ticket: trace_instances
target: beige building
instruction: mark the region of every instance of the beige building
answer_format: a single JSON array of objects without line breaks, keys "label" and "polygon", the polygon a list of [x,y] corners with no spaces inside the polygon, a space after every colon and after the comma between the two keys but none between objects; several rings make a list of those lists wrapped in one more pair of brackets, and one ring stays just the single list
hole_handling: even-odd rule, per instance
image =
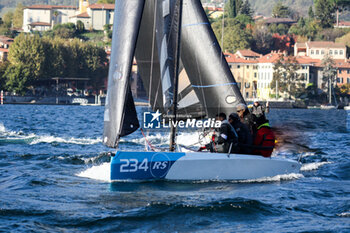
[{"label": "beige building", "polygon": [[78,20],[82,21],[86,29],[92,30],[103,30],[103,26],[107,24],[113,24],[114,12],[114,4],[89,4],[88,0],[79,0],[79,7],[71,6],[38,5],[29,6],[24,9],[23,14],[23,28],[24,32],[41,31],[45,31],[50,29],[56,24],[72,23],[76,24]]},{"label": "beige building", "polygon": [[326,54],[330,55],[333,59],[346,59],[346,46],[342,43],[337,43],[329,41],[313,41],[309,42],[301,43],[296,43],[294,47],[294,56],[305,56],[309,57],[313,59],[320,59],[322,60]]},{"label": "beige building", "polygon": [[[261,56],[260,55],[250,50],[240,50],[233,54],[229,53],[225,53],[225,56],[228,63],[236,81],[244,98],[248,99],[257,98],[257,92],[258,70],[258,60],[249,55]],[[241,54],[247,55],[246,57]]]}]

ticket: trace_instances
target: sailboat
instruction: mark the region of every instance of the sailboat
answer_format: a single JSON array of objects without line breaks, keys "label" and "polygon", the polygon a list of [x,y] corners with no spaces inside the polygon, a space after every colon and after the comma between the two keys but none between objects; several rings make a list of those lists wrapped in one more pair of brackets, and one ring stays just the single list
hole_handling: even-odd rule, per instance
[{"label": "sailboat", "polygon": [[228,114],[236,111],[235,107],[240,103],[245,103],[243,98],[222,52],[205,13],[199,0],[116,0],[113,31],[112,48],[108,80],[108,87],[104,117],[104,128],[103,143],[109,147],[117,149],[111,161],[111,181],[140,180],[157,180],[161,179],[185,181],[202,180],[241,180],[254,179],[292,173],[298,173],[300,169],[300,163],[296,161],[277,157],[268,158],[253,155],[203,152],[182,152],[176,143],[176,127],[172,124],[169,150],[153,151],[125,151],[118,149],[120,138],[137,131],[140,126],[130,87],[130,74],[134,57],[136,58],[139,73],[149,95],[149,102],[155,112],[169,115],[171,121],[176,121],[179,114],[187,114],[193,117],[202,117],[211,118],[221,112]]}]

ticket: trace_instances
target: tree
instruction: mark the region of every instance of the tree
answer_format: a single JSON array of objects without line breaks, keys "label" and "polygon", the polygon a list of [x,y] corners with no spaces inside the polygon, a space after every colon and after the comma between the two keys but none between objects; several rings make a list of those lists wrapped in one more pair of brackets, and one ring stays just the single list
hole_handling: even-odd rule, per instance
[{"label": "tree", "polygon": [[310,6],[308,11],[308,15],[309,19],[314,19],[315,15],[314,14],[313,8],[314,7]]},{"label": "tree", "polygon": [[13,26],[16,28],[22,28],[23,22],[23,13],[24,7],[22,3],[18,3],[13,15]]},{"label": "tree", "polygon": [[31,84],[32,84],[32,80],[33,78],[31,74],[30,67],[27,66],[22,64],[18,64],[16,65],[10,65],[8,66],[4,75],[6,78],[6,86],[7,90],[12,91],[16,93],[21,94],[23,95]]},{"label": "tree", "polygon": [[[250,48],[251,46],[252,40],[252,36],[250,30],[247,29],[245,25],[240,23],[237,19],[232,19],[230,18],[224,21],[224,45],[220,47],[222,47],[223,51],[227,50],[231,52],[235,52],[236,50]],[[215,34],[217,38],[223,38],[222,37],[222,26],[221,22],[215,22],[212,26]],[[222,39],[219,39],[219,43],[221,44],[221,40]]]},{"label": "tree", "polygon": [[246,15],[252,17],[253,13],[253,11],[249,2],[249,0],[245,0],[240,10],[240,14]]},{"label": "tree", "polygon": [[81,33],[85,31],[85,27],[84,23],[80,20],[78,20],[76,24],[76,29],[78,33]]},{"label": "tree", "polygon": [[76,25],[75,27],[74,23],[67,23],[63,24],[57,24],[53,27],[53,31],[52,29],[54,35],[59,37],[67,39],[76,37],[75,36],[76,30]]},{"label": "tree", "polygon": [[277,84],[279,93],[283,92],[288,94],[289,99],[305,89],[305,79],[296,72],[300,67],[295,57],[288,57],[281,55],[274,67],[273,79],[271,83],[271,87],[272,89],[276,88],[276,82]]},{"label": "tree", "polygon": [[3,17],[3,22],[5,26],[5,27],[10,28],[12,27],[13,14],[14,13],[10,11],[6,13]]},{"label": "tree", "polygon": [[283,5],[280,1],[278,2],[274,5],[274,6],[272,10],[272,16],[275,18],[285,18],[290,17],[291,13],[290,9],[287,6]]},{"label": "tree", "polygon": [[231,18],[235,18],[240,12],[241,6],[242,8],[242,2],[243,4],[242,0],[228,0],[228,1],[225,6],[225,8],[228,13],[228,17]]},{"label": "tree", "polygon": [[266,25],[262,23],[257,23],[253,29],[253,42],[254,40],[253,47],[254,51],[256,51],[263,54],[267,53],[272,50],[273,42],[272,33],[271,33]]},{"label": "tree", "polygon": [[43,78],[43,75],[45,66],[45,48],[39,35],[33,35],[35,36],[29,35],[21,34],[15,38],[14,43],[10,46],[8,59],[11,63],[13,65],[22,69],[26,66],[26,70],[29,69],[31,81],[32,79],[34,81]]},{"label": "tree", "polygon": [[334,81],[335,83],[336,71],[335,66],[335,62],[332,58],[332,57],[327,54],[326,54],[322,60],[322,65],[323,67],[322,72],[323,70],[323,76],[322,80],[323,80],[324,87],[328,87],[329,93],[329,102],[331,105],[332,96],[331,91],[332,93],[333,85]]},{"label": "tree", "polygon": [[334,15],[335,11],[335,7],[331,0],[315,0],[315,14],[317,19],[320,20],[320,24],[322,28],[327,28],[332,27],[335,21],[335,17]]}]

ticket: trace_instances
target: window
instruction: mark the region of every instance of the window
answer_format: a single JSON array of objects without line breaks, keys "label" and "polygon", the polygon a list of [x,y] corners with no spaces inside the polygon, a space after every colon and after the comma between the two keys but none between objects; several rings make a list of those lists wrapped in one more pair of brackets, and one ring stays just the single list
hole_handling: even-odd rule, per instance
[{"label": "window", "polygon": [[332,55],[333,55],[333,50],[329,50],[329,54]]},{"label": "window", "polygon": [[254,78],[258,77],[257,76],[257,73],[254,73]]},{"label": "window", "polygon": [[350,78],[347,78],[347,82],[349,85],[350,81]]},{"label": "window", "polygon": [[340,78],[337,78],[337,83],[340,83]]},{"label": "window", "polygon": [[314,50],[311,50],[311,55],[314,55]]},{"label": "window", "polygon": [[339,50],[339,54],[342,55],[343,55],[343,50]]},{"label": "window", "polygon": [[324,55],[325,54],[324,50],[321,50],[321,54]]},{"label": "window", "polygon": [[348,69],[347,72],[347,74],[350,74],[350,69]]},{"label": "window", "polygon": [[319,50],[316,50],[316,55],[319,55]]},{"label": "window", "polygon": [[238,70],[240,67],[240,65],[237,65]]},{"label": "window", "polygon": [[246,66],[248,70],[250,67],[249,65]]},{"label": "window", "polygon": [[338,55],[338,50],[334,50],[334,55]]},{"label": "window", "polygon": [[342,72],[342,70],[340,68],[338,72],[339,72],[340,75]]}]

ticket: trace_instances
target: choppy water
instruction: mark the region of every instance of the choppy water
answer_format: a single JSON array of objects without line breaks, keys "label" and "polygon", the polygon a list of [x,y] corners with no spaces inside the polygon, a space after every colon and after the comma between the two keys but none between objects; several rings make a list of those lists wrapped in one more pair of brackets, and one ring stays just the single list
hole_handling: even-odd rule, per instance
[{"label": "choppy water", "polygon": [[[136,232],[189,232],[193,231],[218,232],[350,232],[350,130],[346,111],[302,110],[272,110],[269,117],[278,134],[279,144],[277,155],[293,159],[302,158],[303,166],[300,174],[293,174],[246,182],[206,182],[186,183],[164,182],[126,183],[109,183],[108,149],[101,144],[101,139],[103,124],[103,107],[6,105],[0,107],[0,231],[67,232],[101,232],[105,231]],[[121,147],[127,150],[142,150],[145,146],[140,131],[123,139]],[[148,138],[154,145],[167,144],[166,133],[152,131]],[[197,141],[196,134],[183,132],[178,139],[181,144],[191,145]]]}]

